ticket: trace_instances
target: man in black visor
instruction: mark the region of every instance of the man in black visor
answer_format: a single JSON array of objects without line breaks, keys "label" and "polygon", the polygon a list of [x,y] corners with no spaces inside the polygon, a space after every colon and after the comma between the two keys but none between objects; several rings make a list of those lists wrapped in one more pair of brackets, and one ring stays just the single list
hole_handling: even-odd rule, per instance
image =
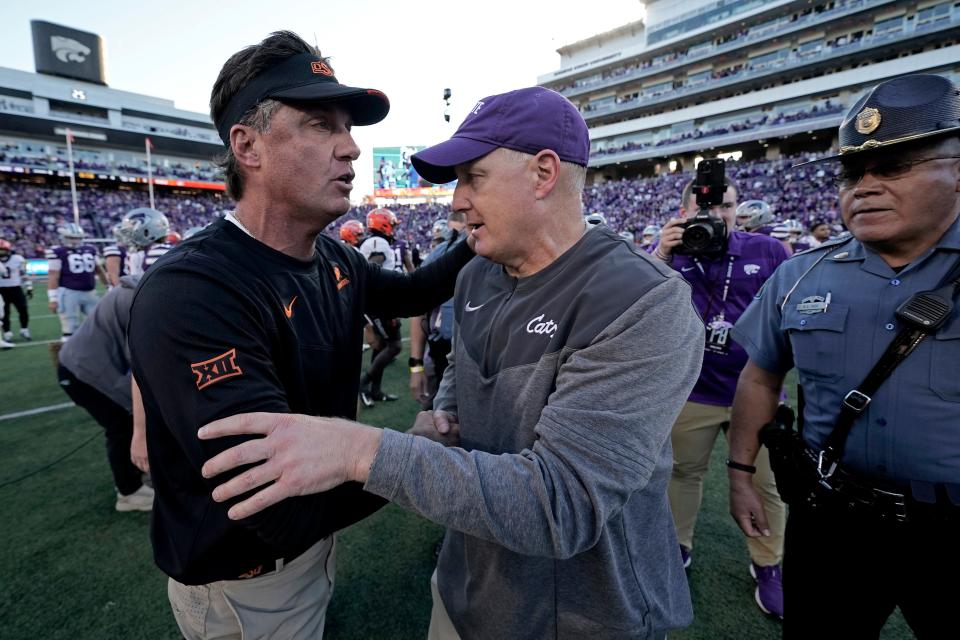
[{"label": "man in black visor", "polygon": [[156,494],[151,532],[156,564],[169,576],[168,595],[180,630],[186,638],[238,637],[320,638],[334,579],[334,532],[372,513],[384,503],[354,482],[325,493],[288,499],[254,517],[235,522],[226,517],[230,504],[213,502],[210,491],[224,479],[205,481],[199,472],[204,462],[244,438],[201,441],[195,436],[200,425],[239,413],[260,411],[354,418],[359,384],[364,312],[386,317],[420,315],[452,296],[457,271],[474,255],[465,242],[429,267],[409,275],[372,266],[358,252],[319,232],[349,209],[355,161],[361,153],[350,133],[352,125],[371,125],[385,118],[390,106],[383,92],[340,85],[327,59],[292,32],[278,32],[232,56],[222,68],[211,95],[211,114],[226,148],[222,161],[228,192],[236,201],[236,211],[184,242],[153,266],[142,282],[132,308],[129,335],[133,370],[143,395],[150,463]]}]

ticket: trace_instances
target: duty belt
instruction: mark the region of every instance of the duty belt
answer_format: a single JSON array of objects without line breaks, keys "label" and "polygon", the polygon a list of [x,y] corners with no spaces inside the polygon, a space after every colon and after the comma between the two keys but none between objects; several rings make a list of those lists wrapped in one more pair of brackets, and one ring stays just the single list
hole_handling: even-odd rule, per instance
[{"label": "duty belt", "polygon": [[820,454],[804,448],[803,460],[808,463],[812,478],[816,478],[816,484],[810,500],[816,505],[822,502],[818,498],[822,497],[847,507],[853,511],[868,512],[882,520],[899,523],[908,521],[908,496],[906,492],[899,492],[891,488],[871,486],[839,466],[834,465],[832,474],[828,477],[823,477],[819,472],[822,462]]}]

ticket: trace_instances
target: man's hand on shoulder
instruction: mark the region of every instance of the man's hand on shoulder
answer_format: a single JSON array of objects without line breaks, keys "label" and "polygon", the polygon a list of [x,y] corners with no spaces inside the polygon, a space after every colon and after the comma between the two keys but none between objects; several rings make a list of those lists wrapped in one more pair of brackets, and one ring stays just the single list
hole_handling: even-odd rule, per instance
[{"label": "man's hand on shoulder", "polygon": [[249,440],[225,451],[207,461],[201,470],[205,478],[211,478],[240,466],[260,463],[217,487],[212,494],[215,501],[223,502],[271,483],[257,493],[230,508],[228,516],[235,520],[246,518],[289,497],[324,492],[348,481],[365,482],[383,435],[380,429],[338,418],[324,418],[293,414],[248,413],[217,420],[201,428],[198,435],[202,440],[234,435],[261,435],[266,437]]}]

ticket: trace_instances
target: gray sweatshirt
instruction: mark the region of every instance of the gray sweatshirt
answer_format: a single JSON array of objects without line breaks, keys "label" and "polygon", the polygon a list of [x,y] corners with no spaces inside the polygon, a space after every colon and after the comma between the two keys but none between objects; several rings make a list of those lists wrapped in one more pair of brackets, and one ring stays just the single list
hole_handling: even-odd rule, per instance
[{"label": "gray sweatshirt", "polygon": [[68,341],[64,344],[59,353],[59,362],[78,379],[94,388],[128,411],[132,413],[130,357],[126,334],[133,299],[140,275],[122,277],[119,285],[111,289],[98,303],[91,314]]},{"label": "gray sweatshirt", "polygon": [[705,333],[685,281],[668,268],[638,252],[606,228],[597,227],[545,269],[525,279],[510,278],[498,264],[476,258],[461,272],[456,289],[454,349],[435,406],[459,415],[461,446],[448,448],[421,437],[386,430],[365,488],[449,528],[438,563],[438,582],[444,605],[463,639],[481,638],[521,640],[527,638],[649,638],[691,623],[692,609],[666,494],[672,466],[669,431],[699,374]]}]

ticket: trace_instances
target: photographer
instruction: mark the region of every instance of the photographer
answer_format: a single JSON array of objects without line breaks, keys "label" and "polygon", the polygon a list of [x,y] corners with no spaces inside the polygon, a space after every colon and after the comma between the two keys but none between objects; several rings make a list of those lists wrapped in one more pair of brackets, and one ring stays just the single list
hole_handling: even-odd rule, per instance
[{"label": "photographer", "polygon": [[[741,466],[753,464],[764,425],[781,492],[791,505],[786,537],[785,638],[875,638],[896,606],[918,638],[955,637],[956,587],[943,587],[960,570],[960,431],[957,424],[960,413],[960,297],[960,89],[938,75],[910,75],[883,82],[858,100],[845,116],[839,130],[840,154],[821,159],[841,163],[838,181],[841,216],[852,235],[832,240],[781,265],[737,324],[733,333],[751,357],[738,383],[731,424],[730,456],[739,466],[730,469],[731,513],[747,536],[757,536],[764,509]],[[803,403],[801,433],[771,423],[783,378],[796,366]]]},{"label": "photographer", "polygon": [[[737,379],[747,360],[745,351],[730,338],[730,330],[769,276],[789,255],[780,243],[766,236],[733,230],[737,201],[737,185],[723,173],[723,160],[701,161],[697,179],[687,184],[682,193],[680,216],[667,221],[653,255],[671,265],[690,283],[693,291],[693,302],[706,326],[706,339],[702,369],[696,385],[672,429],[674,464],[669,491],[670,502],[685,567],[690,565],[694,530],[702,496],[702,486],[717,435],[729,420]],[[782,598],[780,565],[786,515],[784,506],[778,495],[766,455],[759,459],[753,482],[762,497],[769,520],[762,537],[747,539],[752,563],[749,571],[757,582],[755,598],[763,612],[782,617]],[[698,199],[708,201],[709,207],[698,206]]]}]

